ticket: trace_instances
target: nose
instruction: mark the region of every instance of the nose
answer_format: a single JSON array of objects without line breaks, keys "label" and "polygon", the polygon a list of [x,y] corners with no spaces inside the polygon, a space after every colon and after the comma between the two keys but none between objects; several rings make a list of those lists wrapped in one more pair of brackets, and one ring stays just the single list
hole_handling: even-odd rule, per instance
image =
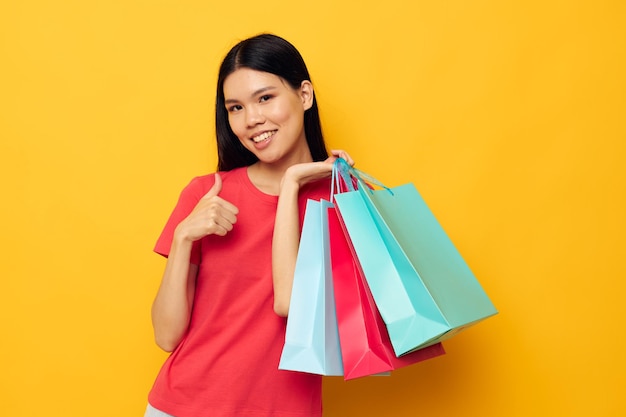
[{"label": "nose", "polygon": [[247,109],[246,116],[246,122],[248,126],[253,127],[260,124],[264,123],[265,118],[259,106],[252,106]]}]

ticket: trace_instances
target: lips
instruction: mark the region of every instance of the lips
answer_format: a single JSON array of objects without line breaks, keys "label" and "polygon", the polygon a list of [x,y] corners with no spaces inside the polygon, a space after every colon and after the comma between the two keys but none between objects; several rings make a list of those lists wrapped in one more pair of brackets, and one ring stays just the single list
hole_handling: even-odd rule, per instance
[{"label": "lips", "polygon": [[256,142],[254,143],[259,143],[267,140],[271,138],[276,132],[276,130],[272,130],[274,131],[269,131],[263,132],[255,136],[251,137],[252,141]]}]

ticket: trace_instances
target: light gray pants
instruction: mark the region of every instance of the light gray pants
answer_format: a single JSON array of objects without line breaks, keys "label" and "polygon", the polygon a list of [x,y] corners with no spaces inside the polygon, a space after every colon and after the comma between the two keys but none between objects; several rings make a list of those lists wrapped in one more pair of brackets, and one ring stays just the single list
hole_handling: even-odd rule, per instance
[{"label": "light gray pants", "polygon": [[175,417],[171,415],[163,412],[153,407],[149,404],[148,405],[144,417]]}]

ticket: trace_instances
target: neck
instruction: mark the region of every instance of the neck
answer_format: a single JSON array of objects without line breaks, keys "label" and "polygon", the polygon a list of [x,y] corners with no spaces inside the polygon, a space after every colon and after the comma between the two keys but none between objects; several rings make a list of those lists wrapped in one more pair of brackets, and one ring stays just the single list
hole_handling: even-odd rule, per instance
[{"label": "neck", "polygon": [[288,168],[296,164],[303,163],[312,162],[312,157],[307,147],[306,151],[301,154],[294,154],[294,156],[286,160],[270,163],[259,161],[248,167],[248,175],[253,184],[262,191],[271,195],[279,195],[280,185],[284,174]]}]

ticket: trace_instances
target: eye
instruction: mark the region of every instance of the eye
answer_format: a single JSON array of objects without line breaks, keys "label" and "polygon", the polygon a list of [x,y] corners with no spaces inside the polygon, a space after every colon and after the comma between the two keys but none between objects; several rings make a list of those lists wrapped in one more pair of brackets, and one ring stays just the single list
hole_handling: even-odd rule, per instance
[{"label": "eye", "polygon": [[237,104],[238,105],[233,105],[227,108],[227,111],[230,113],[236,112],[242,109],[242,106]]},{"label": "eye", "polygon": [[262,95],[259,100],[260,102],[264,102],[269,100],[274,96],[268,95]]}]

